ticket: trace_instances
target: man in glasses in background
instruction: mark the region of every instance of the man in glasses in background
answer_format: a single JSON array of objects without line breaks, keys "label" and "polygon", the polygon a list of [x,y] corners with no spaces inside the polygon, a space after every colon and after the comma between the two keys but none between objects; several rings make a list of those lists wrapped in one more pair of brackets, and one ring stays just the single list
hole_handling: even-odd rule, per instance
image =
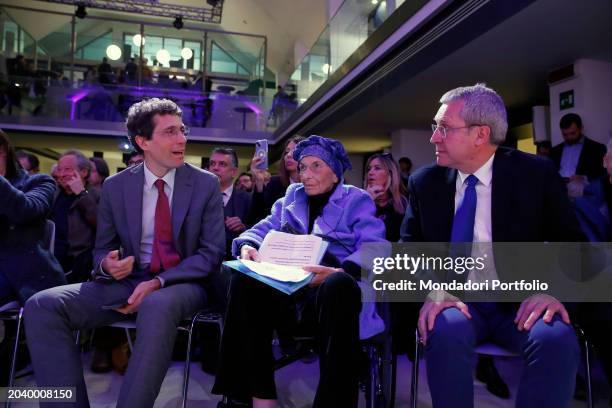
[{"label": "man in glasses in background", "polygon": [[137,340],[122,384],[117,403],[118,407],[153,407],[170,362],[178,324],[204,306],[209,299],[208,289],[212,275],[217,272],[224,253],[223,207],[217,177],[184,162],[187,128],[183,125],[181,109],[171,100],[153,98],[135,104],[129,109],[127,123],[128,135],[136,149],[144,155],[144,163],[128,168],[105,181],[99,206],[94,261],[94,281],[61,287],[40,292],[26,304],[28,340],[38,386],[76,387],[76,406],[84,407],[89,405],[81,364],[80,347],[74,344],[74,331],[101,327],[126,319],[127,315],[136,313]]},{"label": "man in glasses in background", "polygon": [[[409,179],[409,205],[401,228],[401,241],[406,242],[576,242],[584,239],[553,163],[522,152],[501,147],[508,127],[504,103],[498,93],[482,84],[451,90],[442,96],[432,129],[431,143],[435,145],[436,164],[419,169]],[[418,328],[425,351],[428,379],[434,408],[470,408],[474,406],[472,368],[476,345],[490,340],[523,356],[525,362],[517,402],[519,407],[567,407],[572,396],[580,352],[566,309],[557,299],[546,294],[535,294],[525,299],[519,308],[510,303],[480,302],[465,303],[445,292],[440,292],[426,299],[419,313]],[[491,260],[487,276],[497,276],[496,264]],[[469,280],[479,279],[471,272],[465,274]],[[478,246],[472,246],[472,258]]]}]

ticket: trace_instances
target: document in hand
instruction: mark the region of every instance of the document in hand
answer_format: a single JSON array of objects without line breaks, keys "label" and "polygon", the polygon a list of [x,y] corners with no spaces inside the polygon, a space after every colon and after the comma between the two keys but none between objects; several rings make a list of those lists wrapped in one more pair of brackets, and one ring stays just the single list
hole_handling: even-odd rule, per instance
[{"label": "document in hand", "polygon": [[309,283],[312,279],[312,273],[303,270],[302,266],[319,264],[329,244],[320,237],[312,235],[295,235],[276,231],[272,231],[266,235],[259,250],[262,262],[256,262],[245,260],[225,261],[224,265],[228,266],[263,282],[287,294],[291,294]]}]

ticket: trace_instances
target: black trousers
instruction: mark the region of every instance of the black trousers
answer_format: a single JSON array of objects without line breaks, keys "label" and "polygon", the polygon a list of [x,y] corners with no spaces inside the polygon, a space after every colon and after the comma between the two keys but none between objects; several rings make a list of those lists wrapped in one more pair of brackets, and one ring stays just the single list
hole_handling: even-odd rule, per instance
[{"label": "black trousers", "polygon": [[361,307],[361,294],[356,280],[346,273],[332,273],[319,287],[303,289],[290,297],[248,276],[235,272],[231,281],[226,319],[221,345],[218,374],[212,392],[238,399],[249,399],[253,397],[264,399],[277,399],[274,377],[272,346],[273,329],[294,327],[299,323],[314,323],[317,349],[320,359],[320,378],[313,407],[356,407],[358,396],[359,362],[359,314]]}]

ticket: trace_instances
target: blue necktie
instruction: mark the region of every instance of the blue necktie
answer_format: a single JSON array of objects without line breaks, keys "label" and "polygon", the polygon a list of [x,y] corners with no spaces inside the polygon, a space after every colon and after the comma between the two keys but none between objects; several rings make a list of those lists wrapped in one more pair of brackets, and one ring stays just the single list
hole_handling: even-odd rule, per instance
[{"label": "blue necktie", "polygon": [[451,237],[451,242],[473,242],[473,234],[477,201],[476,191],[475,187],[478,182],[478,178],[473,175],[469,175],[464,182],[466,185],[464,196],[454,216]]}]

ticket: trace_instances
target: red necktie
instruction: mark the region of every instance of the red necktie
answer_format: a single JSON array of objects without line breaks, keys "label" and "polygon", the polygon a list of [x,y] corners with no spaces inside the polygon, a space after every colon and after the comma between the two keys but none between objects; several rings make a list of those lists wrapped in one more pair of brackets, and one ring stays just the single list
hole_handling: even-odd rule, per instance
[{"label": "red necktie", "polygon": [[155,211],[154,234],[152,256],[150,266],[150,271],[155,274],[159,272],[162,267],[166,270],[176,266],[180,261],[180,257],[173,245],[172,226],[170,209],[168,199],[164,191],[165,181],[159,178],[154,184],[158,191],[158,197]]}]

